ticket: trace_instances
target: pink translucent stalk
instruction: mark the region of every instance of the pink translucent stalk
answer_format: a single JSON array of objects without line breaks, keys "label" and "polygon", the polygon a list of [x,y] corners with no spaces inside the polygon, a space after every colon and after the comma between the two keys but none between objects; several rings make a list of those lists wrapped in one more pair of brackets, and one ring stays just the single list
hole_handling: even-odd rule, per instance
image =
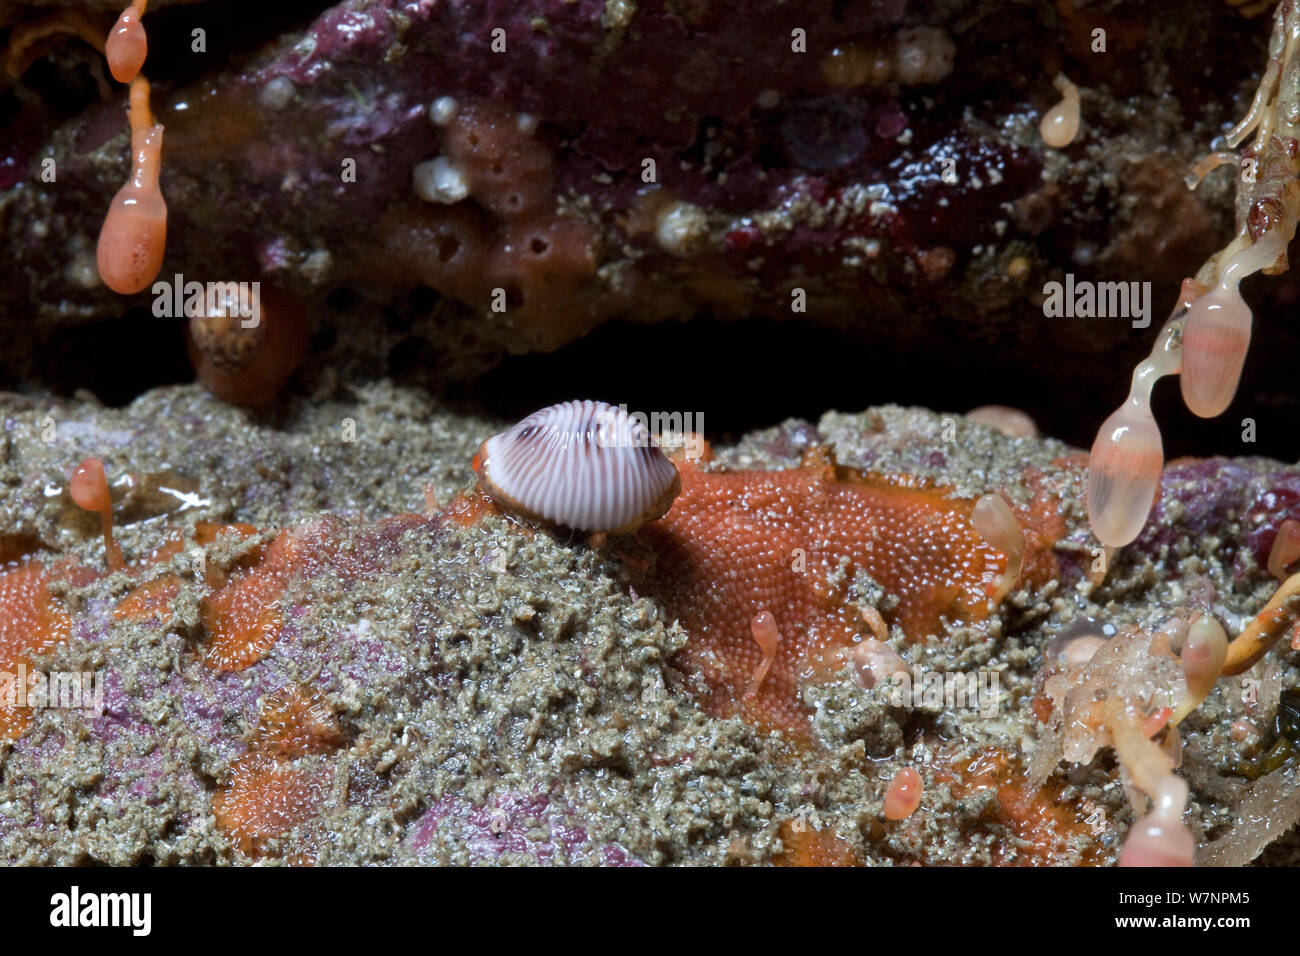
[{"label": "pink translucent stalk", "polygon": [[114,197],[101,229],[97,247],[97,263],[100,276],[105,285],[119,294],[134,294],[148,287],[160,270],[165,251],[167,208],[159,187],[164,127],[154,123],[149,103],[150,86],[141,75],[131,81],[128,113],[132,136],[133,166],[131,176]]}]

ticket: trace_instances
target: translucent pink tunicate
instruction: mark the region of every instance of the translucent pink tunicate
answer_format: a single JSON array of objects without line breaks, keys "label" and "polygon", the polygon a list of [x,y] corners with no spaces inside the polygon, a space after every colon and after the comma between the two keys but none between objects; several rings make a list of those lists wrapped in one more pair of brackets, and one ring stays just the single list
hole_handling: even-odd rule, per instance
[{"label": "translucent pink tunicate", "polygon": [[1274,228],[1232,255],[1223,267],[1218,285],[1192,302],[1183,323],[1181,389],[1186,406],[1200,417],[1216,417],[1230,405],[1237,389],[1251,334],[1251,311],[1239,294],[1239,286],[1244,278],[1274,265],[1285,252],[1290,236],[1284,228]]},{"label": "translucent pink tunicate", "polygon": [[991,546],[1003,552],[1007,558],[1006,570],[992,587],[991,595],[995,601],[1000,601],[1015,584],[1021,572],[1025,545],[1024,535],[1010,507],[1000,494],[990,493],[981,497],[974,506],[971,517],[972,526]]},{"label": "translucent pink tunicate", "polygon": [[1220,676],[1226,655],[1228,642],[1222,626],[1212,617],[1203,615],[1190,625],[1187,637],[1180,650],[1180,659],[1188,690],[1199,699],[1204,699]]},{"label": "translucent pink tunicate", "polygon": [[1158,492],[1163,466],[1163,447],[1159,430],[1147,405],[1128,402],[1115,411],[1101,426],[1091,451],[1089,465],[1087,512],[1094,535],[1107,547],[1121,547],[1133,541],[1142,530]]},{"label": "translucent pink tunicate", "polygon": [[1267,564],[1269,572],[1280,581],[1284,581],[1288,576],[1285,569],[1300,558],[1300,521],[1288,518],[1282,522],[1277,531],[1268,557]]},{"label": "translucent pink tunicate", "polygon": [[1251,311],[1235,288],[1219,286],[1192,302],[1185,319],[1182,340],[1181,391],[1186,405],[1194,414],[1206,418],[1216,417],[1226,410],[1235,396],[1251,337]]}]

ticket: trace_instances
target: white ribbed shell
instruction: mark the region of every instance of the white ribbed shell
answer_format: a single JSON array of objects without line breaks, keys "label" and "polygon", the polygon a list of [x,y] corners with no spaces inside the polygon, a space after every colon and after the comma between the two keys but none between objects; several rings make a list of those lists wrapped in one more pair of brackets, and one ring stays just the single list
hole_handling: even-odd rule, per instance
[{"label": "white ribbed shell", "polygon": [[585,532],[627,533],[665,514],[681,487],[677,469],[652,442],[648,431],[627,413],[606,403],[587,400],[561,403],[540,410],[483,443],[478,457],[480,478],[494,501],[510,510]]}]

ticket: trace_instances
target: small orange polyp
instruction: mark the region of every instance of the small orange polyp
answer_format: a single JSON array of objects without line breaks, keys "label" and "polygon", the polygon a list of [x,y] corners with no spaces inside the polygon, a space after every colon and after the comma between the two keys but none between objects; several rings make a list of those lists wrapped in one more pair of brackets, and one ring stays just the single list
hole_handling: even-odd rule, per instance
[{"label": "small orange polyp", "polygon": [[752,636],[762,652],[762,660],[751,676],[749,688],[746,693],[746,697],[754,696],[767,674],[779,648],[780,634],[775,618],[770,611],[762,610],[754,618],[751,624]]},{"label": "small orange polyp", "polygon": [[128,83],[137,76],[147,56],[147,37],[138,12],[134,7],[128,7],[122,13],[106,39],[104,50],[112,76],[119,82]]},{"label": "small orange polyp", "polygon": [[87,511],[102,512],[111,508],[111,497],[102,461],[97,458],[87,458],[75,469],[69,483],[69,493],[77,505]]},{"label": "small orange polyp", "polygon": [[121,570],[125,565],[120,547],[114,542],[112,532],[112,499],[102,461],[97,458],[87,458],[75,469],[69,483],[69,492],[75,504],[84,510],[95,512],[100,515],[105,545],[106,561],[110,572]]},{"label": "small orange polyp", "polygon": [[923,790],[923,784],[919,774],[914,768],[904,767],[897,771],[886,791],[883,812],[886,819],[892,821],[899,821],[907,818],[920,806]]}]

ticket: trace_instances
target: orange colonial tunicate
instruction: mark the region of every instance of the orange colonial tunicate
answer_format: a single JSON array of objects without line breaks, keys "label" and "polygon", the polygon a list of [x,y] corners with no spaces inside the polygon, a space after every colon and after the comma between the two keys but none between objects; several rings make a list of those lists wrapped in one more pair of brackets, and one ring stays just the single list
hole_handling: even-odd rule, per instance
[{"label": "orange colonial tunicate", "polygon": [[462,527],[471,527],[477,524],[486,514],[499,512],[491,498],[480,487],[476,486],[469,491],[458,494],[444,508],[439,511],[437,517],[450,521]]},{"label": "orange colonial tunicate", "polygon": [[[244,557],[226,580],[210,569],[209,580],[215,590],[200,603],[200,616],[208,635],[204,659],[208,665],[223,671],[241,671],[265,656],[278,637],[284,618],[283,598],[291,583],[298,578],[309,578],[330,567],[347,583],[373,576],[392,557],[391,544],[406,530],[432,520],[416,514],[401,514],[366,526],[352,549],[340,550],[342,524],[330,515],[282,530],[269,544]],[[246,534],[249,526],[234,526],[242,534]]]},{"label": "orange colonial tunicate", "polygon": [[[181,580],[176,574],[165,573],[137,586],[118,602],[113,611],[114,619],[140,621],[158,618],[166,619],[181,591]],[[185,547],[185,537],[174,532],[162,543],[129,568],[132,573],[138,574],[179,554]],[[194,542],[199,545],[211,544],[223,531],[247,537],[257,533],[257,529],[245,524],[222,525],[208,522],[197,522],[194,531]]]},{"label": "orange colonial tunicate", "polygon": [[1099,848],[1087,819],[1090,814],[1076,799],[1064,797],[1065,784],[1052,778],[1040,787],[1030,785],[1017,757],[992,747],[968,759],[940,752],[934,774],[935,782],[948,782],[954,799],[960,801],[992,790],[995,798],[987,812],[988,822],[996,827],[997,838],[991,844],[994,865],[1044,866],[1059,865],[1095,865],[1100,862]]},{"label": "orange colonial tunicate", "polygon": [[[703,682],[703,707],[714,716],[741,713],[761,726],[801,731],[809,725],[798,687],[804,671],[832,672],[842,666],[844,650],[873,626],[850,590],[858,572],[864,572],[898,602],[883,614],[913,642],[940,633],[943,621],[966,622],[984,619],[991,607],[983,576],[988,569],[1001,574],[1007,558],[986,543],[971,525],[972,501],[951,497],[944,489],[911,487],[879,477],[858,477],[821,463],[784,471],[706,472],[682,462],[682,491],[668,515],[639,532],[657,556],[644,589],[654,594],[691,636],[675,662]],[[779,622],[782,639],[761,685],[745,696],[765,657],[752,628],[755,615],[765,609]],[[1045,539],[1035,529],[1030,535],[1032,559],[1025,564],[1037,574],[1052,566],[1036,559]]]},{"label": "orange colonial tunicate", "polygon": [[[317,691],[290,685],[267,697],[262,703],[257,725],[250,739],[248,752],[233,762],[230,781],[213,796],[213,811],[218,824],[246,855],[262,856],[268,840],[289,835],[294,829],[318,817],[331,774],[329,767],[303,758],[332,753],[347,741],[334,715]],[[293,847],[292,862],[312,862],[314,854],[310,836]]]},{"label": "orange colonial tunicate", "polygon": [[860,866],[862,862],[859,854],[851,844],[831,829],[819,829],[800,819],[782,823],[779,833],[783,846],[783,851],[772,858],[772,865],[792,867],[847,867]]},{"label": "orange colonial tunicate", "polygon": [[153,123],[148,101],[149,89],[147,81],[138,76],[131,82],[130,113],[133,164],[131,175],[113,199],[101,229],[97,249],[97,264],[100,277],[109,288],[120,294],[132,294],[147,288],[160,270],[165,249],[167,209],[159,185],[164,126]]},{"label": "orange colonial tunicate", "polygon": [[67,613],[49,594],[50,574],[39,562],[28,561],[0,570],[0,671],[13,677],[12,696],[0,677],[0,743],[12,743],[25,731],[31,719],[31,709],[20,706],[22,702],[16,682],[21,665],[28,665],[28,655],[42,653],[69,639],[71,626]]},{"label": "orange colonial tunicate", "polygon": [[283,618],[280,602],[293,567],[293,544],[290,530],[283,531],[264,548],[259,548],[243,562],[245,566],[200,603],[201,620],[209,636],[203,659],[210,666],[221,671],[241,671],[263,657],[278,637]]},{"label": "orange colonial tunicate", "polygon": [[218,826],[229,835],[243,853],[254,856],[263,855],[268,840],[288,835],[294,829],[319,815],[330,773],[326,768],[312,770],[293,761],[283,761],[270,754],[251,752],[233,763],[229,783],[213,796],[212,807]]},{"label": "orange colonial tunicate", "polygon": [[[199,604],[200,620],[206,632],[204,663],[221,671],[241,671],[257,662],[270,650],[279,636],[284,617],[282,601],[291,582],[298,577],[310,577],[328,567],[335,569],[346,583],[373,576],[391,555],[391,544],[408,528],[455,515],[442,514],[433,519],[404,513],[365,527],[355,548],[342,552],[338,547],[342,526],[329,516],[285,529],[267,544],[254,547],[226,571],[209,564],[202,577],[208,591]],[[113,613],[118,620],[144,620],[167,615],[182,587],[179,576],[166,572],[136,587],[119,602]],[[246,538],[259,534],[255,527],[240,523],[224,525],[200,522],[194,528],[193,544],[208,546],[225,534]],[[129,570],[135,574],[174,556],[185,548],[185,540],[177,535]]]},{"label": "orange colonial tunicate", "polygon": [[320,693],[309,688],[290,686],[263,701],[257,725],[250,746],[255,751],[274,754],[286,759],[293,759],[313,754],[328,753],[345,743],[342,730],[335,716]]},{"label": "orange colonial tunicate", "polygon": [[168,616],[181,589],[181,583],[175,575],[166,575],[145,583],[134,589],[114,607],[113,615],[116,620],[131,620],[140,621],[154,619],[164,619]]}]

